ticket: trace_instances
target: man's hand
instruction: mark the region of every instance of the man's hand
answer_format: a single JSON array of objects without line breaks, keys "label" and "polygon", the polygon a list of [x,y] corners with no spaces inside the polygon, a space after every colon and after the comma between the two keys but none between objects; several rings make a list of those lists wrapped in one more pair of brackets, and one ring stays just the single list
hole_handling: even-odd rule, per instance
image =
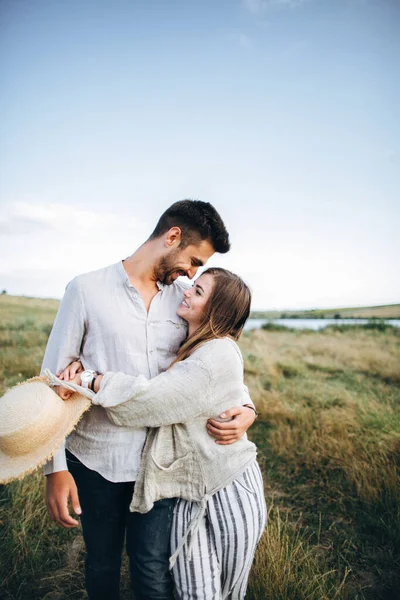
[{"label": "man's hand", "polygon": [[216,439],[216,443],[222,445],[229,445],[239,440],[253,423],[256,417],[254,410],[245,406],[241,406],[230,409],[221,414],[219,418],[226,419],[230,418],[232,419],[223,423],[213,419],[208,419],[207,428],[209,434]]},{"label": "man's hand", "polygon": [[65,470],[47,475],[46,494],[46,501],[48,512],[51,518],[65,528],[72,528],[78,526],[79,522],[71,517],[69,513],[68,501],[70,497],[72,508],[76,515],[80,515],[82,511],[79,504],[79,499],[76,485],[74,479],[69,471]]}]

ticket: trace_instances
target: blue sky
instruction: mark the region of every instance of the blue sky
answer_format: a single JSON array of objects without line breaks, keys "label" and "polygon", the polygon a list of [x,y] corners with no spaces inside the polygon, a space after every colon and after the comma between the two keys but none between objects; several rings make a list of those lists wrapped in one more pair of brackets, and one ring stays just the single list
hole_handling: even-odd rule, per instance
[{"label": "blue sky", "polygon": [[150,233],[160,213],[175,200],[190,197],[212,202],[220,211],[232,235],[232,252],[211,260],[243,275],[254,290],[254,308],[298,308],[390,303],[400,301],[399,265],[399,103],[400,5],[396,0],[185,0],[153,1],[1,0],[0,9],[1,112],[0,173],[0,287],[17,294],[60,297],[67,282],[77,273],[105,266],[129,255]]}]

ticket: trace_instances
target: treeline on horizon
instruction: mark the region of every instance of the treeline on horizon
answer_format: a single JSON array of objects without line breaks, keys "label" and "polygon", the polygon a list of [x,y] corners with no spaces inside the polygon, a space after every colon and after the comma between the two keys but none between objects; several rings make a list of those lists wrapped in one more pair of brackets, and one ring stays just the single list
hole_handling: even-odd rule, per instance
[{"label": "treeline on horizon", "polygon": [[400,304],[387,305],[364,307],[353,307],[325,309],[291,310],[280,311],[276,310],[267,311],[259,310],[255,310],[251,312],[250,318],[263,319],[352,319],[356,318],[369,319],[400,319]]},{"label": "treeline on horizon", "polygon": [[[372,319],[400,319],[400,303],[396,304],[358,307],[333,308],[327,309],[287,310],[255,310],[251,311],[250,318],[259,319],[331,319],[351,319],[355,318]],[[3,289],[0,293],[0,303],[11,301],[14,305],[20,303],[25,306],[38,303],[43,306],[42,302],[46,302],[48,308],[57,309],[59,304],[59,300],[52,298],[42,298],[23,295],[16,295],[8,294],[7,290]]]}]

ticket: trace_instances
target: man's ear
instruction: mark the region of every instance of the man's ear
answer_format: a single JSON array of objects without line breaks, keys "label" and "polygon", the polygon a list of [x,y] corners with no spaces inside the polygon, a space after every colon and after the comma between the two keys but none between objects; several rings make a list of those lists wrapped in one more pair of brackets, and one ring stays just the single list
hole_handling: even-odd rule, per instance
[{"label": "man's ear", "polygon": [[165,246],[169,248],[173,247],[177,247],[176,248],[180,245],[182,237],[181,229],[180,228],[176,226],[169,229],[167,233],[165,235],[164,242]]}]

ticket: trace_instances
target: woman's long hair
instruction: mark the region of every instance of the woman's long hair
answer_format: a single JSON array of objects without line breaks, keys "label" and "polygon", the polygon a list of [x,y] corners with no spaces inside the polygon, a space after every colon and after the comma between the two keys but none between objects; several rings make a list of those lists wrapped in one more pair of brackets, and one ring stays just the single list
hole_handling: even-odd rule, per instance
[{"label": "woman's long hair", "polygon": [[172,364],[185,359],[200,345],[211,340],[228,336],[235,340],[239,339],[246,321],[250,314],[251,292],[249,288],[241,278],[228,270],[220,268],[209,268],[201,274],[208,274],[213,277],[214,283],[212,291],[204,310],[204,319],[193,335],[188,338],[181,346]]}]

